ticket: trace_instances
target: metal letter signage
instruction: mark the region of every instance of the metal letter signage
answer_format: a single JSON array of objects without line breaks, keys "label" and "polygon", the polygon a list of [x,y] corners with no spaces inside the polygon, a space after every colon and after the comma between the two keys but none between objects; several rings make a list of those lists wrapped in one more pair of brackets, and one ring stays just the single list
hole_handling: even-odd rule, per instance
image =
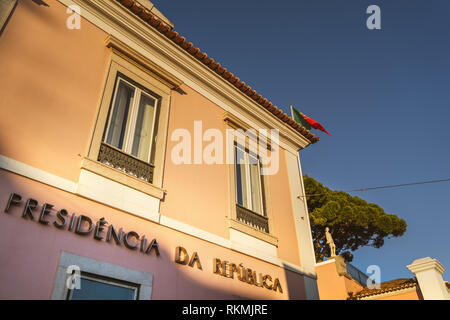
[{"label": "metal letter signage", "polygon": [[[121,227],[118,232],[111,223],[107,229],[108,222],[103,217],[95,222],[88,216],[84,215],[77,216],[73,212],[68,226],[67,231],[73,231],[82,236],[87,236],[93,234],[94,239],[101,241],[105,238],[105,242],[109,242],[113,237],[117,245],[124,244],[128,249],[133,250],[140,251],[145,254],[150,254],[153,250],[156,256],[160,256],[159,247],[156,239],[150,240],[147,247],[147,240],[144,235],[142,239],[136,231],[123,232]],[[40,213],[36,210],[38,206],[38,201],[31,198],[25,202],[22,217],[25,219],[35,220],[34,212],[38,213],[38,222],[44,225],[52,225],[61,230],[66,229],[66,225],[68,218],[68,212],[65,208],[57,211],[54,221],[49,220],[52,216],[51,211],[56,211],[50,203],[44,203],[40,211]],[[9,198],[6,206],[3,212],[9,213],[13,206],[18,207],[22,205],[22,196],[16,193],[12,193]],[[136,250],[139,246],[141,250]]]},{"label": "metal letter signage", "polygon": [[239,280],[248,284],[274,291],[283,292],[279,279],[277,277],[272,283],[272,277],[269,275],[264,275],[260,272],[257,277],[257,272],[249,268],[245,268],[242,263],[238,265],[234,263],[230,263],[227,261],[222,261],[217,258],[213,260],[213,272],[227,278],[234,278],[234,275],[236,272],[238,280]]},{"label": "metal letter signage", "polygon": [[175,262],[179,264],[186,265],[193,267],[195,263],[198,269],[202,270],[202,268],[199,256],[198,255],[196,251],[192,254],[190,260],[186,249],[180,246],[177,246],[175,250]]},{"label": "metal letter signage", "polygon": [[[112,224],[108,224],[104,217],[94,221],[88,216],[82,214],[77,216],[74,212],[70,216],[68,210],[64,209],[55,210],[54,206],[48,203],[44,203],[41,209],[37,210],[38,204],[37,200],[30,198],[23,202],[22,196],[16,193],[12,193],[9,197],[4,212],[9,214],[13,207],[18,207],[23,206],[22,217],[27,220],[35,220],[44,226],[53,226],[58,229],[73,232],[83,237],[91,235],[97,241],[113,242],[121,247],[122,243],[127,249],[146,254],[151,254],[153,250],[156,256],[160,256],[159,246],[156,239],[150,240],[134,231],[125,232],[122,228],[117,229]],[[250,268],[244,267],[242,263],[240,265],[216,258],[213,261],[213,273],[217,274],[226,278],[234,279],[236,277],[240,281],[258,287],[277,292],[283,293],[282,287],[278,278],[273,278],[269,274],[258,273]],[[202,266],[198,252],[193,252],[190,256],[185,248],[179,246],[175,248],[175,255],[174,259],[175,263],[188,266],[192,268],[195,266],[202,271]],[[52,211],[56,212],[52,222]]]}]

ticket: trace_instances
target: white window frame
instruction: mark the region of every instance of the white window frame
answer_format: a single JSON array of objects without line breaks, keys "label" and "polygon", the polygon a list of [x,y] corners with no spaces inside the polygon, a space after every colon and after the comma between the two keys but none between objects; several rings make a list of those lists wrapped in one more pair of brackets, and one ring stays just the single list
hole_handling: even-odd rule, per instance
[{"label": "white window frame", "polygon": [[151,156],[153,149],[155,130],[155,125],[157,120],[158,110],[160,103],[160,98],[150,93],[151,91],[147,89],[143,91],[139,86],[134,84],[126,79],[121,74],[117,74],[116,84],[113,93],[113,97],[109,112],[109,117],[103,141],[106,142],[111,126],[112,119],[112,115],[116,106],[116,101],[118,89],[121,81],[122,81],[134,89],[133,103],[129,107],[130,116],[126,123],[124,139],[122,149],[124,152],[134,157],[139,158],[136,156],[132,155],[133,142],[139,108],[140,101],[143,93],[156,100],[153,113],[153,118],[151,131],[149,151],[147,157],[146,162],[150,163]]},{"label": "white window frame", "polygon": [[[67,286],[67,281],[71,274],[67,273],[68,268],[74,266],[79,267],[82,278],[84,273],[90,274],[92,275],[135,284],[139,287],[136,300],[150,300],[152,294],[153,274],[113,264],[73,254],[63,251],[61,254],[51,295],[51,300],[66,300],[69,293],[69,289]],[[98,281],[97,277],[95,280]]]},{"label": "white window frame", "polygon": [[[243,153],[245,158],[244,160],[246,177],[245,178],[247,198],[248,207],[243,206],[249,210],[257,214],[264,216],[266,216],[265,211],[265,205],[263,199],[264,198],[262,186],[263,182],[261,178],[261,167],[260,163],[259,156],[255,154],[250,154],[250,151],[239,144],[235,142],[234,147],[234,158],[236,162],[237,148]],[[258,171],[260,202],[261,209],[261,213],[254,211],[253,201],[251,191],[252,193],[252,188],[250,174],[250,156],[256,159],[258,163]],[[235,163],[235,174],[236,180],[235,186],[236,204],[240,205],[238,202],[237,171],[237,167],[238,163]]]}]

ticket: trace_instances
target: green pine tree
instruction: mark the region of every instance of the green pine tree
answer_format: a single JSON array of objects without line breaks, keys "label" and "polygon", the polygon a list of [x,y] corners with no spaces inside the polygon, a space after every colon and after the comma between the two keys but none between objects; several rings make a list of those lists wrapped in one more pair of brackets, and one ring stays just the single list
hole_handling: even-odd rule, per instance
[{"label": "green pine tree", "polygon": [[303,175],[304,182],[311,225],[314,248],[317,262],[323,261],[325,256],[329,256],[329,247],[326,243],[325,238],[325,227],[329,227],[336,247],[336,255],[340,255],[349,262],[353,260],[352,252],[363,246],[371,246],[377,248],[383,246],[385,239],[393,237],[399,237],[405,233],[407,226],[405,220],[393,214],[386,214],[382,208],[375,204],[366,202],[365,200],[342,191],[333,191],[326,187],[321,183],[306,175]]}]

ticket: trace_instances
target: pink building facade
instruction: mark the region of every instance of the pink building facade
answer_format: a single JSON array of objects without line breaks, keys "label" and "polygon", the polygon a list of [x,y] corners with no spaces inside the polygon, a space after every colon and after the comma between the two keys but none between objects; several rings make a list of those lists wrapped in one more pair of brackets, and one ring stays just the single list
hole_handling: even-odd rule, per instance
[{"label": "pink building facade", "polygon": [[[317,141],[317,137],[297,125],[276,107],[174,31],[173,24],[148,1],[86,0],[44,0],[45,5],[29,1],[13,1],[0,37],[0,65],[3,75],[0,80],[0,265],[0,299],[59,299],[108,298],[95,292],[111,292],[111,298],[160,299],[318,299],[314,256],[298,151]],[[260,141],[269,141],[262,149]]]}]

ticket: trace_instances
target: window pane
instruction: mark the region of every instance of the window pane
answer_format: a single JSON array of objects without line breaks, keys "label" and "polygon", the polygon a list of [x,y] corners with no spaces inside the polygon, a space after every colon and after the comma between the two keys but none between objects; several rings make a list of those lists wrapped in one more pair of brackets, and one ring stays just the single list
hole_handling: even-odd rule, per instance
[{"label": "window pane", "polygon": [[122,81],[120,81],[117,90],[115,98],[115,103],[111,117],[106,143],[121,149],[123,148],[126,126],[130,107],[133,102],[134,92],[134,88],[126,84]]},{"label": "window pane", "polygon": [[235,148],[236,152],[235,166],[236,170],[236,181],[237,199],[237,203],[242,206],[248,208],[247,193],[246,173],[245,156],[244,152],[238,148]]},{"label": "window pane", "polygon": [[133,155],[144,161],[148,161],[151,144],[152,129],[153,127],[154,112],[156,101],[155,99],[143,93],[142,92],[141,96],[133,139],[132,151],[132,155]]},{"label": "window pane", "polygon": [[137,289],[123,287],[116,285],[108,283],[104,283],[84,278],[81,278],[81,289],[75,289],[71,291],[70,298],[72,300],[135,300],[135,290]]},{"label": "window pane", "polygon": [[260,174],[260,170],[258,161],[257,159],[252,157],[253,156],[249,156],[250,162],[250,181],[251,187],[252,207],[252,211],[257,212],[255,213],[263,214],[261,198]]}]

